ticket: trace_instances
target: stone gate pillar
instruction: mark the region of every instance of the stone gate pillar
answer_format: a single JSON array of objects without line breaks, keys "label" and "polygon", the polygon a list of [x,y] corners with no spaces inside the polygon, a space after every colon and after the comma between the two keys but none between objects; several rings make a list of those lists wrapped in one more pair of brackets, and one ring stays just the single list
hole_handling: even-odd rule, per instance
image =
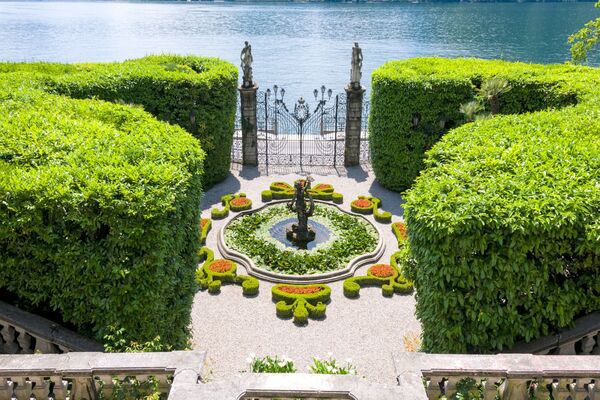
[{"label": "stone gate pillar", "polygon": [[365,88],[359,85],[349,84],[345,89],[347,95],[346,112],[345,142],[344,165],[347,166],[354,166],[360,164],[360,142],[362,122],[363,98],[365,92]]},{"label": "stone gate pillar", "polygon": [[257,94],[258,86],[254,83],[251,87],[240,86],[239,89],[241,102],[242,134],[242,143],[243,165],[258,166],[257,131]]}]

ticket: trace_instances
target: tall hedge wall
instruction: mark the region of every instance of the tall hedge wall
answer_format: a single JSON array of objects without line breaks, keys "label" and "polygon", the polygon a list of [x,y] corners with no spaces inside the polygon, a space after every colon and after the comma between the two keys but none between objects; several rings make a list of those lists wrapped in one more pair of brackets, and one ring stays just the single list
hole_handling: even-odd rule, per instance
[{"label": "tall hedge wall", "polygon": [[237,69],[234,65],[215,58],[189,56],[159,55],[117,63],[61,64],[37,63],[0,63],[0,73],[18,72],[19,79],[26,79],[28,83],[51,93],[61,94],[75,98],[95,98],[113,102],[140,105],[158,119],[179,125],[199,139],[203,150],[207,153],[203,184],[210,186],[224,179],[229,171],[236,103]]},{"label": "tall hedge wall", "polygon": [[373,167],[377,178],[384,186],[392,190],[401,191],[408,189],[424,166],[424,155],[448,130],[461,125],[466,121],[459,111],[460,105],[473,99],[477,89],[483,81],[495,77],[500,77],[511,83],[512,89],[501,97],[501,113],[510,114],[536,111],[548,108],[560,107],[575,103],[578,98],[571,82],[578,69],[561,66],[549,66],[469,59],[418,58],[404,61],[387,62],[372,73],[372,91],[369,124],[369,137]]},{"label": "tall hedge wall", "polygon": [[[513,86],[512,97],[506,96],[503,107],[515,114],[495,116],[491,119],[463,125],[448,132],[426,155],[424,169],[406,196],[405,215],[408,226],[411,252],[416,262],[407,272],[417,287],[417,315],[423,326],[424,349],[435,352],[492,352],[508,348],[518,340],[529,340],[568,327],[576,317],[600,308],[600,73],[597,69],[569,66],[544,66],[476,60],[435,60],[415,60],[416,69],[399,73],[413,81],[423,80],[417,87],[439,87],[439,80],[447,87],[463,88],[467,100],[469,83],[497,75],[508,78]],[[424,104],[429,93],[435,105],[439,100],[438,91],[421,89],[413,94]],[[371,125],[383,126],[380,109],[372,115]],[[578,105],[536,112],[516,113],[574,103]],[[397,157],[396,177],[401,177],[402,159]],[[377,78],[380,94],[383,80],[381,70]],[[385,70],[402,64],[386,65]],[[372,140],[376,146],[381,137]]]},{"label": "tall hedge wall", "polygon": [[[220,148],[230,140],[235,109],[235,67],[217,60],[188,57],[161,56],[115,64],[0,64],[0,286],[19,296],[20,301],[34,305],[48,305],[60,312],[64,319],[101,340],[111,325],[125,330],[125,339],[146,342],[160,334],[162,344],[183,348],[187,343],[199,243],[199,223],[205,153],[202,148],[217,143],[205,168],[211,169],[207,182],[222,178],[229,166],[229,150]],[[93,97],[139,104],[161,119],[185,123],[186,107],[188,128],[201,137],[201,143],[179,126],[160,121],[140,108],[92,99],[75,99],[71,97]],[[194,126],[189,119],[189,109],[197,112]]]}]

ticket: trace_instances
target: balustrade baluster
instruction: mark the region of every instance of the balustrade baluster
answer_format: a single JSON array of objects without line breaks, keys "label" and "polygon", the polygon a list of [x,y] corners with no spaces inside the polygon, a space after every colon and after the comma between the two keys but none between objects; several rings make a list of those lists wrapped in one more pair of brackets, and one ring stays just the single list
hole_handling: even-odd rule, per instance
[{"label": "balustrade baluster", "polygon": [[67,382],[63,380],[63,377],[59,375],[54,375],[49,378],[50,395],[52,395],[55,400],[65,400],[68,394],[67,391]]},{"label": "balustrade baluster", "polygon": [[561,344],[558,349],[558,352],[555,354],[562,355],[575,355],[577,354],[575,348],[575,342],[571,342],[569,343]]},{"label": "balustrade baluster", "polygon": [[31,344],[32,344],[32,337],[23,329],[17,328],[14,330],[18,333],[17,340],[18,344],[20,348],[20,353],[23,354],[32,354],[33,352]]},{"label": "balustrade baluster", "polygon": [[596,387],[596,383],[594,379],[591,380],[586,384],[584,386],[585,391],[589,400],[595,400],[597,391],[598,391]]},{"label": "balustrade baluster", "polygon": [[4,342],[4,354],[14,354],[18,353],[19,349],[19,345],[16,341],[16,333],[14,327],[9,325],[4,325],[0,333]]},{"label": "balustrade baluster", "polygon": [[23,376],[14,376],[11,377],[13,393],[13,397],[19,400],[29,400],[31,396],[31,388],[27,378]]},{"label": "balustrade baluster", "polygon": [[528,389],[529,381],[525,379],[513,378],[508,378],[502,383],[505,387],[502,394],[502,399],[519,400],[526,400],[529,398],[528,393]]},{"label": "balustrade baluster", "polygon": [[50,342],[42,338],[38,337],[36,337],[36,339],[35,352],[39,352],[45,354],[53,354],[58,352],[55,346]]},{"label": "balustrade baluster", "polygon": [[32,395],[38,400],[44,400],[48,399],[49,393],[49,383],[44,377],[40,375],[41,376],[30,376],[30,380],[32,384]]},{"label": "balustrade baluster", "polygon": [[92,377],[82,376],[77,376],[71,380],[72,385],[71,392],[69,398],[75,400],[93,400],[93,395],[94,391],[92,387],[93,387],[94,383]]},{"label": "balustrade baluster", "polygon": [[579,385],[579,382],[575,379],[571,379],[573,380],[567,380],[566,388],[567,388],[571,400],[583,400],[584,398],[585,397],[581,396],[581,392],[577,390]]},{"label": "balustrade baluster", "polygon": [[8,383],[8,377],[2,376],[0,376],[0,400],[10,400],[12,393],[12,388]]}]

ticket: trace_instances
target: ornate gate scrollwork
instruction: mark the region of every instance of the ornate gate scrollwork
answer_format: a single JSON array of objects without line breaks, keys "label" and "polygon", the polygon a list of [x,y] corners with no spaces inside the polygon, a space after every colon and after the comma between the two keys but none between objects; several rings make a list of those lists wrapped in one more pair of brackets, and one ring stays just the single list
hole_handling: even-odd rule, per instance
[{"label": "ornate gate scrollwork", "polygon": [[[258,91],[256,104],[258,160],[259,165],[314,166],[337,166],[344,164],[346,117],[346,93],[335,94],[324,86],[313,91],[316,104],[313,110],[306,100],[301,97],[290,110],[284,100],[286,91],[276,85],[264,91]],[[363,103],[363,126],[361,130],[361,160],[369,161],[367,129],[368,101]],[[242,161],[241,128],[241,117],[238,112],[232,152],[232,160],[237,163]]]}]

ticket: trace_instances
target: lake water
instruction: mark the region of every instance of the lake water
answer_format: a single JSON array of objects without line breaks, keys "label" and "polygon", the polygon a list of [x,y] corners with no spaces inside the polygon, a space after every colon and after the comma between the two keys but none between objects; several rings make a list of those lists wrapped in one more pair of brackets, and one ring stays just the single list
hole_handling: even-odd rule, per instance
[{"label": "lake water", "polygon": [[[245,40],[249,40],[253,49],[255,79],[263,89],[276,84],[286,88],[288,101],[301,95],[312,97],[312,89],[324,85],[340,93],[349,79],[351,48],[354,41],[359,41],[364,53],[363,84],[368,87],[372,70],[386,61],[419,56],[469,56],[548,63],[564,62],[569,56],[567,37],[590,19],[600,15],[593,3],[399,4],[280,4],[120,2],[0,2],[0,59],[13,61],[36,60],[71,62],[76,61],[108,61],[139,57],[147,54],[166,52],[217,56],[239,65],[239,54]],[[600,60],[596,55],[591,62],[597,65]]]}]

